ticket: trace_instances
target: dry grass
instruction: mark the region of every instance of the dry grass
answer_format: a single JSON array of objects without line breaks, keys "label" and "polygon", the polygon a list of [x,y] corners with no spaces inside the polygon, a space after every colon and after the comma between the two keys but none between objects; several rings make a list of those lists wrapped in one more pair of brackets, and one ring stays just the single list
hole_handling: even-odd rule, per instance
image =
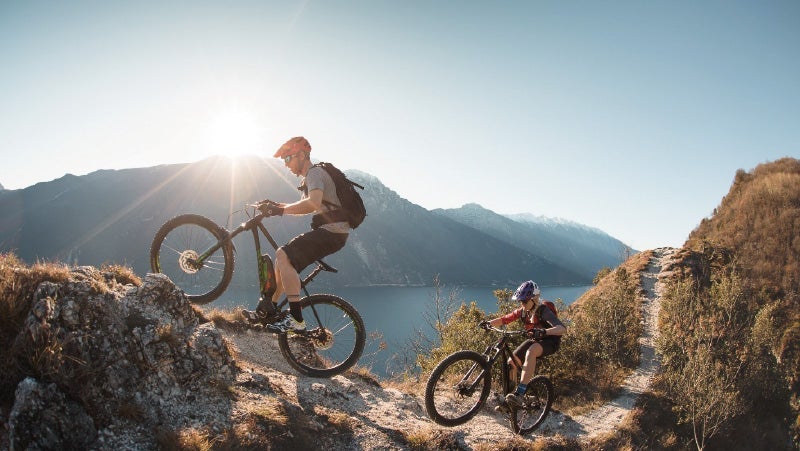
[{"label": "dry grass", "polygon": [[34,291],[43,282],[65,283],[70,277],[68,266],[58,263],[50,263],[38,262],[30,267],[21,262],[13,253],[0,254],[0,402],[5,403],[13,400],[15,387],[26,375],[26,367],[34,366],[32,371],[45,372],[44,368],[59,362],[62,349],[59,344],[44,337],[38,337],[38,346],[27,349],[18,349],[14,344],[32,307]]},{"label": "dry grass", "polygon": [[351,433],[357,428],[359,423],[349,413],[333,409],[323,406],[313,406],[313,413],[319,417],[328,424],[340,432]]},{"label": "dry grass", "polygon": [[237,307],[232,310],[225,310],[217,308],[207,308],[195,307],[202,319],[212,322],[217,327],[222,330],[238,333],[240,333],[250,328],[250,327],[245,321],[242,316],[242,307]]},{"label": "dry grass", "polygon": [[404,374],[381,382],[382,386],[395,389],[404,393],[414,394],[423,393],[427,382],[425,379],[421,379],[417,376]]},{"label": "dry grass", "polygon": [[354,376],[371,385],[375,387],[381,387],[382,385],[377,376],[372,373],[370,369],[359,365],[356,365],[347,371],[348,376]]},{"label": "dry grass", "polygon": [[113,280],[117,283],[124,285],[131,284],[136,286],[140,286],[142,282],[140,278],[135,274],[131,268],[123,265],[105,263],[101,266],[100,270],[108,280],[109,279]]},{"label": "dry grass", "polygon": [[408,444],[411,449],[419,451],[436,450],[456,450],[463,449],[459,443],[456,431],[439,429],[434,427],[415,429],[408,431],[403,431],[403,435]]},{"label": "dry grass", "polygon": [[290,419],[286,411],[282,402],[278,398],[272,397],[268,397],[265,402],[263,402],[252,408],[247,414],[256,420],[282,426],[287,426]]},{"label": "dry grass", "polygon": [[207,431],[194,428],[185,428],[178,431],[159,430],[156,435],[156,440],[161,450],[201,451],[209,451],[216,448],[218,444],[225,441],[225,436],[215,436]]}]

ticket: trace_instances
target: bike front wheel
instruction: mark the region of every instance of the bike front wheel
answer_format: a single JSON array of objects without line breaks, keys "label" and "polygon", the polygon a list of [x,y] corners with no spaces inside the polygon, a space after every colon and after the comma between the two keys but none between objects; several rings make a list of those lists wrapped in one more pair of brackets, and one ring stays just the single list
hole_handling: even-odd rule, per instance
[{"label": "bike front wheel", "polygon": [[166,222],[157,232],[151,245],[150,254],[151,270],[156,273],[162,273],[169,277],[176,285],[184,291],[191,302],[197,304],[206,304],[218,298],[230,283],[234,267],[234,257],[233,246],[229,240],[210,255],[204,255],[227,236],[227,232],[208,218],[198,215],[188,214],[176,217]]},{"label": "bike front wheel", "polygon": [[291,366],[304,375],[315,377],[330,377],[342,373],[353,366],[361,356],[365,345],[366,337],[364,323],[358,311],[344,299],[328,294],[315,294],[300,300],[307,331],[300,334],[280,334],[278,339],[281,352]]},{"label": "bike front wheel", "polygon": [[523,406],[512,411],[511,416],[511,426],[513,431],[520,435],[528,434],[540,426],[548,414],[551,408],[554,396],[554,390],[552,382],[546,376],[540,375],[533,378],[527,386],[527,389],[523,398]]},{"label": "bike front wheel", "polygon": [[455,426],[463,424],[476,415],[487,399],[490,391],[491,379],[490,366],[482,355],[470,350],[463,350],[452,354],[439,363],[432,372],[426,384],[425,399],[426,410],[430,418],[438,424],[445,426]]}]

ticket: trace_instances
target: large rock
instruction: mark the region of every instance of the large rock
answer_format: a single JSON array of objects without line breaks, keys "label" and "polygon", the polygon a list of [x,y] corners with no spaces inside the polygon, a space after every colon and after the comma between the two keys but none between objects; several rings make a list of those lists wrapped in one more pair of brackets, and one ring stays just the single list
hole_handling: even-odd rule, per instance
[{"label": "large rock", "polygon": [[30,377],[22,381],[18,386],[15,394],[16,400],[9,417],[9,422],[11,449],[26,449],[30,448],[47,449],[80,449],[85,448],[96,439],[96,431],[93,421],[81,404],[68,399],[55,383],[43,384]]},{"label": "large rock", "polygon": [[219,332],[212,324],[202,323],[183,293],[164,275],[148,274],[141,286],[121,285],[91,266],[72,269],[69,281],[61,284],[46,282],[39,285],[33,297],[32,309],[21,332],[14,342],[14,355],[21,356],[20,361],[29,366],[28,377],[19,384],[9,421],[9,438],[12,449],[40,448],[45,449],[90,447],[105,449],[119,447],[123,440],[110,430],[120,430],[120,422],[134,423],[137,427],[124,429],[142,431],[139,440],[151,440],[156,431],[177,431],[184,427],[207,426],[223,429],[230,418],[230,401],[224,396],[225,388],[235,381],[237,370],[233,358]]}]

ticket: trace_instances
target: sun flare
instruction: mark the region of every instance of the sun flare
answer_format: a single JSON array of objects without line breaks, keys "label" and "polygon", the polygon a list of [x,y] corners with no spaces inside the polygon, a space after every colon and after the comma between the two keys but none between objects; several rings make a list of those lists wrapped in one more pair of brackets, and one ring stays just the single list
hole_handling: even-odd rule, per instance
[{"label": "sun flare", "polygon": [[253,114],[247,111],[239,109],[227,109],[212,117],[209,129],[209,143],[211,152],[215,154],[233,156],[258,153],[263,143],[263,129]]}]

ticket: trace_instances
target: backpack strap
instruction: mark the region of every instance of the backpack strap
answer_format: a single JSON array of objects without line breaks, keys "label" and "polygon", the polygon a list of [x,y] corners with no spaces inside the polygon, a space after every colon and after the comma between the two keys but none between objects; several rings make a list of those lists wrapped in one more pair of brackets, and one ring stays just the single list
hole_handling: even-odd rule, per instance
[{"label": "backpack strap", "polygon": [[533,317],[533,322],[535,326],[540,327],[543,322],[543,318],[542,317],[543,313],[542,308],[546,308],[544,304],[541,304],[536,307]]}]

